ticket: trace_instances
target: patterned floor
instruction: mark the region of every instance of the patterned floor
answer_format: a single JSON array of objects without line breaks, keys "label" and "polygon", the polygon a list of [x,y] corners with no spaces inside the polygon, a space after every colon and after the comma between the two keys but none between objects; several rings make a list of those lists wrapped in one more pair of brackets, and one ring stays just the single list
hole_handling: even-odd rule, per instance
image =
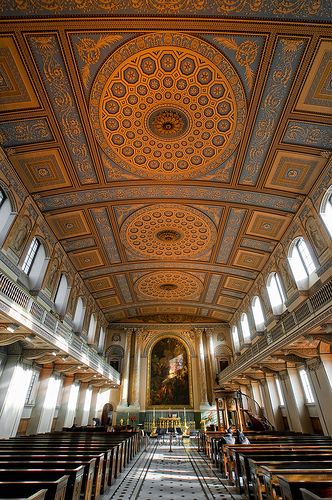
[{"label": "patterned floor", "polygon": [[208,462],[203,455],[199,454],[194,447],[189,444],[177,443],[159,443],[153,442],[148,443],[146,450],[142,450],[119,477],[108,493],[102,496],[102,500],[182,500],[202,500],[206,499],[241,500],[242,496],[235,494],[234,490]]}]

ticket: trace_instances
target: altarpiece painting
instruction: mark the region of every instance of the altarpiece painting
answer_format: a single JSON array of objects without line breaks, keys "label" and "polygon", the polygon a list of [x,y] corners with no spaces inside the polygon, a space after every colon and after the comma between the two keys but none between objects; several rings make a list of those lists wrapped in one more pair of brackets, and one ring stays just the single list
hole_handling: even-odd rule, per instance
[{"label": "altarpiece painting", "polygon": [[152,349],[150,361],[150,405],[155,406],[162,406],[169,407],[190,405],[189,375],[189,371],[187,350],[182,342],[175,338],[164,338],[157,342]]}]

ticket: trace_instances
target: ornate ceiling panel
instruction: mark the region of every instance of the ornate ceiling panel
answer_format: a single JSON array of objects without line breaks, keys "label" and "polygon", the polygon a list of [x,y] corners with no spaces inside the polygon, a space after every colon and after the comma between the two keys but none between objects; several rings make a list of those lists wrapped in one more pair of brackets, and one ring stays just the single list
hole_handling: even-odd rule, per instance
[{"label": "ornate ceiling panel", "polygon": [[[331,68],[328,1],[297,0],[297,2],[224,0],[129,0],[88,0],[82,1],[56,0],[6,0],[1,4],[0,89],[0,143],[15,171],[38,204],[41,212],[109,321],[157,321],[173,315],[195,321],[227,322],[232,318],[327,163],[326,152],[331,146],[331,93],[329,85]],[[7,167],[2,167],[10,182],[16,182]]]}]

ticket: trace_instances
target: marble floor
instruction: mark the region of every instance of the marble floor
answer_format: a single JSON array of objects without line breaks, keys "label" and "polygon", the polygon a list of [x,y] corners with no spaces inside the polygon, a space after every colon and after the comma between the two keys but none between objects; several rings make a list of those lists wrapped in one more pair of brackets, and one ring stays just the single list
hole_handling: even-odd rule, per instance
[{"label": "marble floor", "polygon": [[205,456],[198,453],[192,444],[179,442],[170,444],[169,442],[159,443],[152,439],[133,460],[122,473],[107,493],[102,496],[102,500],[183,500],[201,500],[205,499],[242,500],[242,496],[235,493],[234,487],[228,485],[227,480],[223,479],[216,469],[206,460]]}]

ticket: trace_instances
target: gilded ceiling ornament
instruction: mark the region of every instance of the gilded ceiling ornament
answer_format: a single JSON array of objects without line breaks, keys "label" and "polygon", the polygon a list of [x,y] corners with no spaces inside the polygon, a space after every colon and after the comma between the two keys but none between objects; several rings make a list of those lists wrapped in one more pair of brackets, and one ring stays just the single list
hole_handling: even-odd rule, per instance
[{"label": "gilded ceiling ornament", "polygon": [[203,283],[195,276],[186,272],[176,271],[160,271],[149,273],[138,279],[135,285],[136,293],[144,298],[150,299],[173,300],[190,300],[197,298],[203,289]]},{"label": "gilded ceiling ornament", "polygon": [[[234,152],[242,134],[246,113],[245,94],[239,77],[230,62],[216,49],[202,40],[180,33],[160,33],[141,36],[124,44],[111,55],[100,69],[93,84],[90,97],[90,115],[97,140],[108,157],[121,168],[141,176],[163,179],[178,179],[195,176],[218,168]],[[254,55],[253,48],[247,44],[240,59],[250,62]],[[95,62],[96,56],[95,49],[85,42],[85,51]]]},{"label": "gilded ceiling ornament", "polygon": [[180,258],[198,256],[210,249],[216,240],[216,227],[209,217],[194,208],[171,204],[165,204],[161,205],[155,205],[139,209],[128,217],[123,224],[120,231],[120,237],[125,247],[141,255],[153,258],[163,258],[175,259]]},{"label": "gilded ceiling ornament", "polygon": [[249,88],[252,88],[253,82],[253,71],[250,66],[255,60],[257,56],[258,50],[257,44],[255,42],[248,40],[238,45],[234,39],[229,39],[222,37],[215,37],[216,41],[228,48],[235,51],[236,60],[241,67],[242,65],[245,69],[245,74],[246,78]]},{"label": "gilded ceiling ornament", "polygon": [[155,9],[159,13],[164,13],[162,14],[171,13],[178,13],[182,10],[187,9],[199,11],[205,8],[206,0],[131,0],[131,4],[133,8],[138,10],[147,9]]},{"label": "gilded ceiling ornament", "polygon": [[90,76],[90,66],[97,63],[100,57],[100,50],[122,39],[122,35],[101,35],[98,41],[96,41],[90,38],[83,38],[78,42],[77,47],[78,52],[85,64],[82,70],[82,79],[85,86],[87,86]]},{"label": "gilded ceiling ornament", "polygon": [[231,12],[241,12],[244,8],[249,6],[250,10],[255,12],[261,9],[263,4],[263,0],[216,0],[216,4],[218,5],[218,10],[224,14],[227,14]]}]

